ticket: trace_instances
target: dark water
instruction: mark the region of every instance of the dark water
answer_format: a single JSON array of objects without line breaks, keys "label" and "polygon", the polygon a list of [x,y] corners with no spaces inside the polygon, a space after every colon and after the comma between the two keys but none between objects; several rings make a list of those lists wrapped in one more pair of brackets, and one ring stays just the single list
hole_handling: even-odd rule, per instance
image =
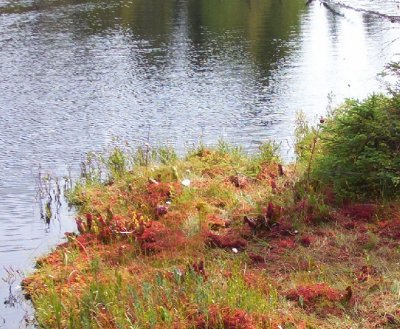
[{"label": "dark water", "polygon": [[[325,113],[330,93],[337,104],[347,97],[361,98],[383,88],[377,77],[387,62],[400,59],[400,25],[349,10],[340,10],[339,16],[316,2],[307,8],[302,0],[98,0],[8,1],[0,0],[0,277],[7,277],[4,266],[28,272],[32,267],[35,258],[49,250],[63,235],[64,231],[73,229],[73,215],[64,207],[48,227],[41,217],[37,199],[37,179],[39,172],[62,176],[67,175],[69,166],[73,175],[77,173],[80,160],[87,151],[105,149],[116,137],[136,145],[146,142],[149,135],[151,144],[172,144],[182,151],[201,140],[206,143],[214,143],[220,137],[253,151],[265,139],[274,139],[281,142],[284,155],[290,158],[295,114],[302,109],[311,120]],[[2,303],[9,297],[8,283],[0,280],[0,328],[15,328],[24,327],[23,317],[30,305]],[[356,7],[379,11],[392,15],[400,15],[399,2],[354,0],[346,2]],[[12,292],[18,295],[18,280],[12,284]]]}]

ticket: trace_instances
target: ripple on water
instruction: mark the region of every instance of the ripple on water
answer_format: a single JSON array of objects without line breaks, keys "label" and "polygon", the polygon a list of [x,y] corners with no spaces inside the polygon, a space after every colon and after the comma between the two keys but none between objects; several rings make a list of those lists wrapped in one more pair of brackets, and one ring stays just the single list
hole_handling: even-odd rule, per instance
[{"label": "ripple on water", "polygon": [[[69,166],[77,174],[81,157],[88,151],[105,149],[116,135],[137,145],[145,143],[150,135],[150,143],[175,145],[180,152],[199,141],[212,144],[221,137],[254,151],[266,138],[280,141],[288,159],[293,153],[292,140],[295,112],[303,109],[310,119],[325,112],[328,94],[333,90],[339,103],[346,97],[363,97],[380,87],[374,76],[400,51],[399,42],[393,42],[400,33],[400,27],[376,18],[345,11],[343,17],[336,16],[317,4],[305,8],[303,0],[293,1],[186,1],[154,0],[161,1],[159,12],[148,7],[153,3],[145,0],[127,1],[19,1],[14,5],[0,0],[0,264],[8,264],[21,268],[30,268],[36,258],[60,240],[65,231],[74,229],[73,216],[64,209],[60,219],[47,227],[41,218],[36,197],[36,182],[39,172],[66,175]],[[392,1],[348,0],[356,6],[398,14],[397,4]],[[7,314],[7,328],[18,322],[19,311],[6,309],[0,302],[0,315]],[[240,15],[227,18],[225,9],[235,8]],[[0,299],[8,294],[6,287],[0,285]],[[0,277],[5,273],[0,267]],[[285,11],[279,10],[284,3]]]}]

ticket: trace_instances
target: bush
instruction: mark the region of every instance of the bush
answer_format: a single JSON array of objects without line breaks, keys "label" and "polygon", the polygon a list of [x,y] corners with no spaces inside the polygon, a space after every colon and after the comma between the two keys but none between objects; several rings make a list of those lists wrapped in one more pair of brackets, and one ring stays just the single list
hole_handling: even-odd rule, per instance
[{"label": "bush", "polygon": [[332,114],[321,126],[321,130],[314,130],[319,145],[314,154],[315,159],[310,167],[310,176],[313,181],[331,185],[339,196],[346,197],[393,197],[400,191],[400,95],[396,95],[391,98],[383,95],[373,95],[363,101],[349,100]]}]

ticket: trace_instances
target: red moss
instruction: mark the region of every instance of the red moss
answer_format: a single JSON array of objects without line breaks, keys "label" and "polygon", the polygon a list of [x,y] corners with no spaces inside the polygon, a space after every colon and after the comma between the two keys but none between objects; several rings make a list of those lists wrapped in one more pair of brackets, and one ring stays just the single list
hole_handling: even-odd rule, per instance
[{"label": "red moss", "polygon": [[96,321],[102,329],[103,328],[116,328],[115,319],[114,321],[113,316],[111,313],[104,304],[98,302],[97,307],[97,313],[95,310],[96,317]]},{"label": "red moss", "polygon": [[302,199],[296,203],[295,207],[295,211],[298,212],[310,213],[313,211],[313,207],[312,206],[307,199]]},{"label": "red moss", "polygon": [[110,223],[110,227],[114,234],[115,233],[119,233],[134,230],[135,226],[135,223],[131,220],[119,215],[113,215],[112,219]]},{"label": "red moss", "polygon": [[99,227],[103,227],[107,226],[107,224],[104,218],[100,215],[99,215],[96,220],[96,223],[97,221]]},{"label": "red moss", "polygon": [[390,223],[390,221],[386,220],[381,220],[377,222],[377,226],[379,230],[385,229]]},{"label": "red moss", "polygon": [[369,234],[364,232],[359,232],[361,233],[357,234],[356,243],[357,246],[363,249],[373,249],[377,247],[377,241],[375,241],[374,237]]},{"label": "red moss", "polygon": [[328,221],[332,219],[332,215],[321,207],[318,206],[309,201],[307,198],[301,200],[295,205],[294,210],[294,211],[302,216],[304,221],[308,223],[313,225]]},{"label": "red moss", "polygon": [[285,297],[290,300],[298,302],[303,308],[309,312],[312,312],[323,318],[329,315],[342,316],[344,311],[345,311],[344,306],[348,306],[354,302],[353,293],[351,287],[347,287],[343,293],[340,291],[331,287],[326,284],[309,284],[311,285],[299,286],[298,288],[290,290],[284,293]]},{"label": "red moss", "polygon": [[271,202],[269,202],[267,208],[265,212],[265,214],[268,219],[272,219],[277,211],[277,207]]},{"label": "red moss", "polygon": [[254,271],[250,270],[246,270],[248,271],[244,272],[243,277],[245,283],[247,287],[253,288],[263,292],[267,295],[269,294],[270,290],[269,284],[265,282],[262,272],[258,270]]},{"label": "red moss", "polygon": [[206,158],[212,155],[212,151],[209,149],[205,148],[201,148],[195,155],[200,158]]},{"label": "red moss", "polygon": [[202,315],[198,316],[195,320],[194,328],[199,329],[223,328],[226,329],[255,329],[256,327],[255,322],[253,318],[250,314],[243,310],[237,309],[232,310],[231,308],[225,307],[221,307],[217,305],[210,306],[208,316]]},{"label": "red moss", "polygon": [[96,242],[97,244],[97,238],[95,234],[91,233],[85,233],[75,237],[70,241],[74,244],[81,250],[87,249],[85,248],[92,245],[94,245]]},{"label": "red moss", "polygon": [[357,226],[355,222],[354,221],[351,221],[344,223],[343,227],[350,230],[355,229]]},{"label": "red moss", "polygon": [[247,241],[242,238],[236,236],[232,234],[223,235],[219,235],[211,232],[206,233],[206,244],[212,247],[223,248],[231,248],[244,249],[247,245]]},{"label": "red moss", "polygon": [[249,181],[248,181],[247,177],[246,177],[242,175],[234,175],[229,178],[229,180],[235,187],[240,188],[244,188],[248,186],[249,185]]},{"label": "red moss", "polygon": [[170,250],[178,248],[185,244],[187,242],[185,238],[181,232],[171,229],[167,227],[162,223],[158,221],[152,221],[143,227],[143,231],[139,234],[137,238],[140,244],[142,249],[146,252],[160,252],[168,249]]},{"label": "red moss", "polygon": [[305,247],[309,247],[313,242],[315,240],[314,237],[313,237],[309,235],[303,235],[300,239],[299,241],[301,245]]},{"label": "red moss", "polygon": [[396,220],[380,222],[378,224],[378,232],[380,236],[393,239],[398,240],[400,239],[400,219],[394,219]]},{"label": "red moss", "polygon": [[270,227],[269,231],[262,234],[266,237],[271,238],[280,238],[283,236],[293,236],[293,232],[294,230],[292,225],[285,217],[281,217],[276,221],[274,221],[272,225]]},{"label": "red moss", "polygon": [[170,235],[170,231],[162,222],[154,221],[149,223],[147,227],[144,227],[143,232],[138,236],[138,240],[141,244],[142,248],[147,251],[159,251],[159,240],[166,236]]},{"label": "red moss", "polygon": [[224,278],[229,279],[231,279],[233,276],[233,274],[231,270],[223,270],[222,274]]},{"label": "red moss", "polygon": [[269,163],[263,165],[257,177],[258,180],[271,180],[275,179],[280,176],[284,175],[283,171],[283,167],[279,164],[273,163]]},{"label": "red moss", "polygon": [[91,213],[87,213],[86,216],[86,221],[89,232],[90,231],[92,227],[93,219],[93,215]]},{"label": "red moss", "polygon": [[250,259],[251,259],[253,263],[261,263],[265,262],[265,256],[259,254],[253,253],[249,253],[249,255],[248,255]]},{"label": "red moss", "polygon": [[358,282],[363,282],[367,281],[370,277],[375,276],[379,273],[378,272],[376,268],[374,266],[370,265],[363,265],[359,270],[355,272],[355,275]]},{"label": "red moss", "polygon": [[341,211],[343,215],[354,219],[361,220],[370,221],[376,214],[377,210],[377,206],[374,204],[352,204],[344,207],[343,207]]},{"label": "red moss", "polygon": [[324,283],[316,283],[318,284],[313,284],[302,286],[297,287],[296,289],[292,289],[288,291],[284,294],[287,299],[291,300],[298,301],[302,299],[305,305],[314,303],[321,299],[325,299],[329,301],[336,302],[342,299],[343,295],[340,291],[333,288]]},{"label": "red moss", "polygon": [[167,199],[180,194],[182,190],[181,184],[173,182],[168,183],[160,182],[152,182],[147,185],[147,189],[146,202],[148,204],[155,209],[158,204],[164,203]]},{"label": "red moss", "polygon": [[296,246],[296,244],[293,238],[285,238],[287,239],[282,239],[277,241],[277,244],[278,248],[287,249],[294,249]]},{"label": "red moss", "polygon": [[107,227],[103,227],[99,232],[97,236],[99,240],[103,242],[104,243],[110,243],[113,235],[113,233],[110,227],[106,226]]},{"label": "red moss", "polygon": [[158,218],[166,214],[167,214],[168,210],[168,206],[164,205],[157,205],[155,210],[156,214],[157,219]]},{"label": "red moss", "polygon": [[113,266],[117,266],[121,264],[126,262],[135,252],[135,246],[129,243],[124,243],[124,241],[113,241],[113,243],[109,245],[102,245],[100,250],[98,252],[102,257],[102,258],[107,265]]},{"label": "red moss", "polygon": [[204,261],[200,260],[199,262],[193,263],[191,267],[195,273],[196,273],[204,277],[205,278],[207,278],[207,276],[205,268]]},{"label": "red moss", "polygon": [[37,260],[36,262],[36,266],[39,267],[43,266],[44,264],[48,264],[52,266],[56,266],[61,263],[62,263],[62,258],[60,253],[56,251],[53,252],[46,256]]},{"label": "red moss", "polygon": [[267,207],[263,209],[263,213],[268,219],[273,220],[278,220],[282,215],[284,211],[284,208],[275,204],[271,203],[273,202],[268,202],[268,203]]},{"label": "red moss", "polygon": [[226,174],[226,168],[214,167],[210,167],[212,168],[207,168],[205,169],[201,172],[203,176],[206,176],[210,178],[214,178],[217,176],[224,176],[222,175]]},{"label": "red moss", "polygon": [[218,230],[219,228],[223,228],[227,227],[229,223],[224,219],[217,215],[213,214],[207,216],[207,223],[209,227],[213,230]]}]

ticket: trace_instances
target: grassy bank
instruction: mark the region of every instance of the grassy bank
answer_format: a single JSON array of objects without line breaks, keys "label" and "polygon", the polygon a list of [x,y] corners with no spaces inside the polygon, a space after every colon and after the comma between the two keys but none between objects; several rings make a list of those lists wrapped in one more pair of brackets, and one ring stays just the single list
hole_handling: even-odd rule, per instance
[{"label": "grassy bank", "polygon": [[[332,172],[337,173],[342,163],[335,158],[340,152],[329,153],[336,136],[342,135],[338,122],[346,122],[348,108],[322,120],[318,127],[309,127],[300,119],[298,127],[297,164],[283,165],[273,144],[263,144],[257,154],[249,155],[222,142],[213,148],[201,146],[180,159],[169,147],[156,150],[142,149],[129,153],[116,148],[107,157],[91,155],[83,166],[83,177],[68,198],[78,208],[77,224],[78,234],[68,233],[66,242],[38,261],[38,270],[23,281],[25,292],[33,302],[39,327],[44,328],[343,328],[400,328],[400,208],[397,198],[398,153],[390,149],[394,159],[383,157],[392,166],[386,171],[378,166],[380,173],[389,173],[390,179],[384,182],[384,189],[379,185],[382,180],[373,180],[358,190],[359,180],[332,181]],[[359,164],[357,159],[342,164],[348,168],[353,162],[359,172],[368,161]],[[381,103],[381,109],[396,108],[395,101]],[[384,142],[375,143],[379,152]],[[393,140],[398,134],[395,126]]]}]

